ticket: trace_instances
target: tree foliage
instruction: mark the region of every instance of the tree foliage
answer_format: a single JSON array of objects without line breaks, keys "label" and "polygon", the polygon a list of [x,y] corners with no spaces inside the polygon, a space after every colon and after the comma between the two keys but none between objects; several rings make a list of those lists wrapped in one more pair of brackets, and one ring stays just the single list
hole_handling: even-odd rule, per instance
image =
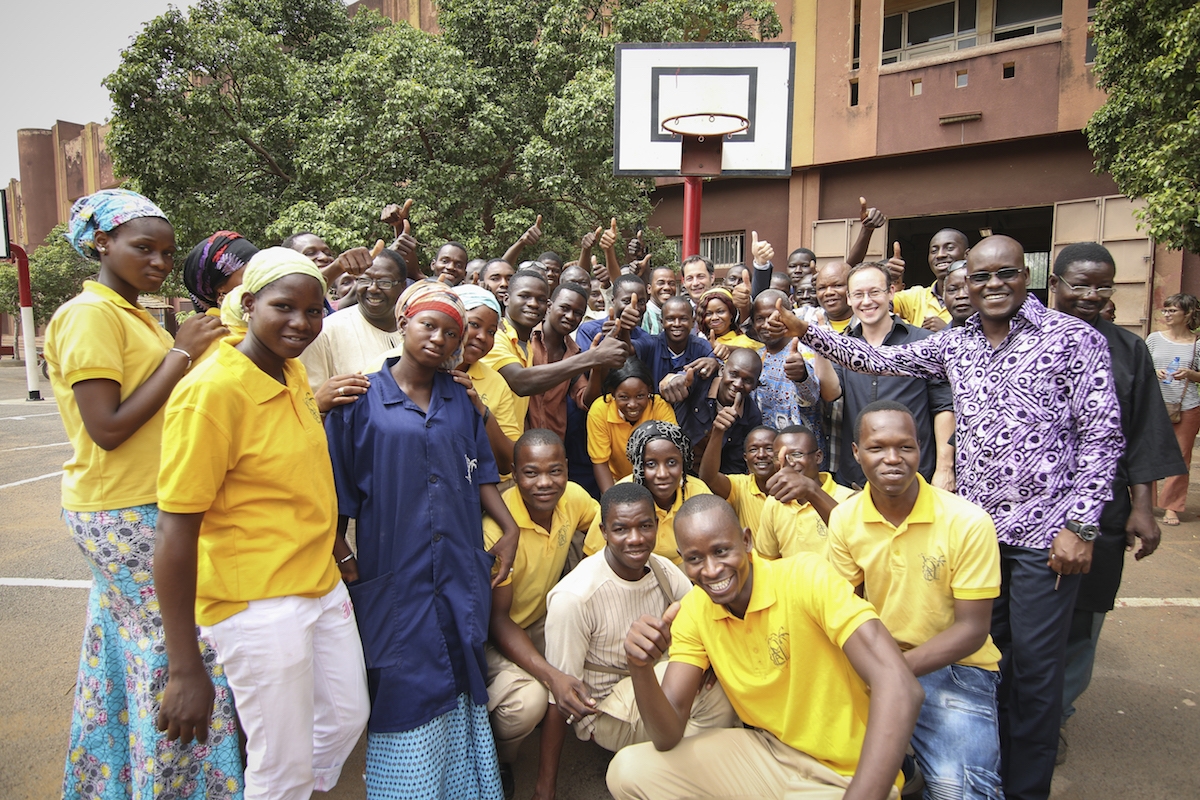
[{"label": "tree foliage", "polygon": [[1192,0],[1105,0],[1099,4],[1096,22],[1098,85],[1109,93],[1106,103],[1093,116],[1086,129],[1099,169],[1110,172],[1123,193],[1145,198],[1148,204],[1141,218],[1152,236],[1167,246],[1200,252],[1200,6]]},{"label": "tree foliage", "polygon": [[572,255],[581,234],[615,218],[630,234],[648,219],[650,180],[612,177],[613,53],[617,41],[750,41],[779,35],[780,24],[770,0],[649,0],[584,4],[555,0],[441,0],[438,36],[363,11],[349,20],[339,0],[201,0],[187,11],[173,9],[147,24],[106,82],[116,108],[108,145],[117,170],[169,211],[183,250],[218,228],[235,229],[263,246],[304,228],[320,233],[339,249],[388,235],[377,216],[383,204],[414,198],[411,216],[418,239],[429,244],[451,238],[464,242],[473,254],[501,254],[541,213],[546,245]]},{"label": "tree foliage", "polygon": [[[79,255],[64,237],[65,225],[58,225],[48,235],[43,243],[29,257],[30,280],[35,322],[39,327],[47,323],[58,307],[81,291],[83,281],[94,276],[99,265]],[[20,320],[18,278],[16,264],[0,264],[0,311]]]}]

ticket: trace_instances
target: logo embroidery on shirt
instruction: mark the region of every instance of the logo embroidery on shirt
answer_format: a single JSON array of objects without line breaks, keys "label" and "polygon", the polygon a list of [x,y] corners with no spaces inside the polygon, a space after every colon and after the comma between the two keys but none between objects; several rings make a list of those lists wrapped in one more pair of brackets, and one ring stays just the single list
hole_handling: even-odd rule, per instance
[{"label": "logo embroidery on shirt", "polygon": [[789,635],[787,631],[781,626],[778,632],[767,636],[767,643],[771,660],[774,665],[781,667],[785,665],[790,658]]},{"label": "logo embroidery on shirt", "polygon": [[567,542],[567,528],[565,525],[560,528],[558,532],[557,543],[559,547],[563,547]]},{"label": "logo embroidery on shirt", "polygon": [[472,477],[473,473],[478,466],[478,460],[470,458],[470,457],[464,454],[464,457],[466,461],[466,479],[470,484],[472,481]]},{"label": "logo embroidery on shirt", "polygon": [[307,409],[308,409],[313,418],[319,425],[322,424],[321,416],[317,402],[311,391],[305,395],[304,401]]},{"label": "logo embroidery on shirt", "polygon": [[928,556],[921,553],[922,565],[922,572],[925,580],[931,582],[939,579],[940,568],[947,562],[945,556]]}]

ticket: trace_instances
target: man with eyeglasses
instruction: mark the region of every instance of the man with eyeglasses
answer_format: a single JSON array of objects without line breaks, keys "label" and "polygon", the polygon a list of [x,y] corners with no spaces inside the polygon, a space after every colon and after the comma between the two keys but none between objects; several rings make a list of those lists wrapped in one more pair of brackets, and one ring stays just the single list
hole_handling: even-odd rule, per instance
[{"label": "man with eyeglasses", "polygon": [[366,387],[364,375],[379,370],[385,353],[399,345],[395,307],[405,287],[407,267],[401,256],[394,251],[385,249],[373,259],[366,271],[355,280],[356,304],[325,317],[321,332],[300,358],[306,369],[311,389],[316,396],[320,387],[330,378],[359,374],[357,382],[338,387],[337,392],[343,395],[363,393]]},{"label": "man with eyeglasses", "polygon": [[1082,579],[1067,642],[1062,724],[1056,764],[1065,761],[1067,753],[1066,724],[1075,711],[1074,702],[1084,693],[1090,681],[1097,641],[1107,612],[1113,609],[1122,576],[1125,551],[1137,550],[1134,558],[1139,561],[1155,552],[1162,535],[1153,515],[1152,491],[1156,481],[1188,472],[1163,403],[1151,356],[1142,338],[1100,317],[1107,300],[1113,295],[1116,267],[1111,253],[1100,244],[1088,242],[1067,245],[1056,258],[1049,284],[1056,310],[1083,320],[1104,336],[1110,350],[1126,450],[1118,465],[1112,485],[1113,499],[1105,504],[1099,521],[1100,535],[1094,542],[1091,569]]},{"label": "man with eyeglasses", "polygon": [[806,551],[825,557],[828,533],[827,525],[832,511],[839,503],[854,495],[852,490],[838,484],[829,473],[819,471],[823,454],[812,431],[802,425],[785,427],[775,438],[773,447],[780,474],[792,478],[791,483],[799,487],[798,497],[784,502],[774,496],[768,497],[763,505],[754,542],[755,552],[767,559],[779,559]]},{"label": "man with eyeglasses", "polygon": [[[952,391],[946,381],[914,377],[868,375],[837,366],[835,371],[840,392],[832,389],[826,396],[841,397],[844,404],[840,432],[842,443],[854,441],[854,426],[861,411],[871,403],[882,400],[896,401],[907,407],[914,415],[921,451],[919,474],[937,488],[954,491],[954,447],[948,443],[954,432],[954,417]],[[847,282],[849,306],[861,324],[845,334],[863,340],[874,347],[899,345],[922,340],[932,335],[929,331],[908,323],[891,313],[890,304],[895,295],[887,268],[878,262],[870,262],[851,269]],[[866,486],[865,476],[850,447],[842,447],[837,464],[830,465],[840,484],[854,488]]]},{"label": "man with eyeglasses", "polygon": [[1004,790],[1010,800],[1049,797],[1060,720],[1066,640],[1082,575],[1088,571],[1103,506],[1112,498],[1111,485],[1124,444],[1109,350],[1103,336],[1082,320],[1046,309],[1027,289],[1028,272],[1020,243],[1000,235],[985,238],[968,253],[968,290],[978,313],[963,326],[906,345],[876,348],[855,338],[831,336],[780,309],[781,322],[813,349],[838,363],[865,372],[949,380],[955,396],[958,493],[990,512],[996,525],[1002,560],[1002,590],[993,607],[992,636],[1002,653],[1000,702]]}]

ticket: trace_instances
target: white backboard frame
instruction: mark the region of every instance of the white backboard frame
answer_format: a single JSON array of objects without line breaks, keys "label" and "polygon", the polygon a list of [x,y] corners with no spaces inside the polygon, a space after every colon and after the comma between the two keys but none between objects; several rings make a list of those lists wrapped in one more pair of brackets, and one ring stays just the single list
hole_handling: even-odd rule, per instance
[{"label": "white backboard frame", "polygon": [[680,176],[681,138],[661,128],[661,119],[674,114],[728,112],[744,115],[751,121],[748,130],[726,138],[722,154],[722,176],[745,177],[785,177],[791,175],[795,42],[747,43],[629,43],[616,45],[614,132],[614,176]]}]

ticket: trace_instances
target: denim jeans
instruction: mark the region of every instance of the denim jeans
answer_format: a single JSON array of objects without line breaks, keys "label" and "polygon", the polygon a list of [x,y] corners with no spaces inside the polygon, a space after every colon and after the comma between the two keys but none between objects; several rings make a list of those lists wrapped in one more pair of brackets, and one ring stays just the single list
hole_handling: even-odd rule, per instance
[{"label": "denim jeans", "polygon": [[996,695],[1001,675],[981,668],[953,664],[918,678],[926,694],[911,742],[918,763],[926,781],[925,800],[997,800],[1004,797],[999,776],[1001,758]]}]

